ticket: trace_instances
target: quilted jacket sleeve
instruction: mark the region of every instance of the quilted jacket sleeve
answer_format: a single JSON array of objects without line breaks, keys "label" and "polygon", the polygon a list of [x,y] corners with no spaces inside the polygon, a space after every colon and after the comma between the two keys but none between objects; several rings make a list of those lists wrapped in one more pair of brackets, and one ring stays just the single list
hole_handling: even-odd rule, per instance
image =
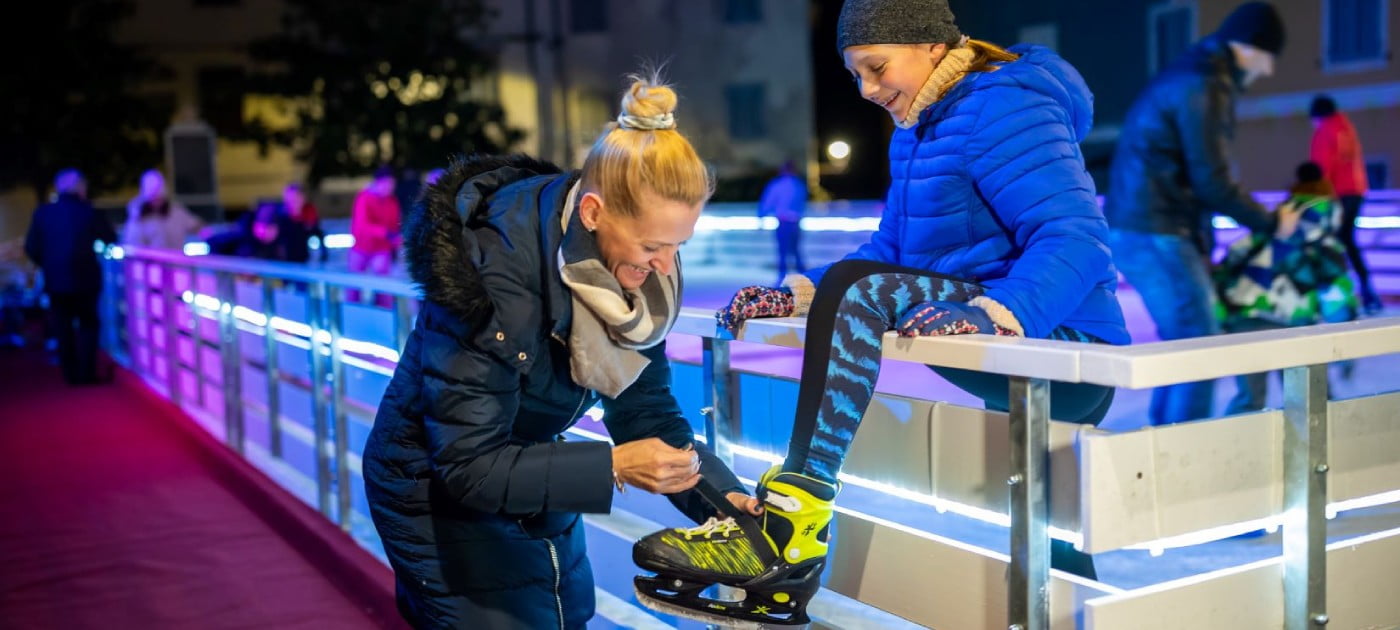
[{"label": "quilted jacket sleeve", "polygon": [[[873,233],[870,240],[854,251],[844,256],[842,260],[865,260],[897,264],[899,259],[899,235],[902,230],[902,218],[891,202],[891,193],[887,191],[887,198],[877,230]],[[807,271],[804,275],[811,280],[814,286],[819,286],[823,275],[831,265],[827,264]]]},{"label": "quilted jacket sleeve", "polygon": [[[692,445],[701,457],[701,476],[721,492],[743,491],[742,485],[732,471],[715,456],[706,445],[695,442],[692,428],[683,415],[675,398],[670,391],[671,375],[670,365],[665,353],[665,342],[641,352],[651,361],[636,382],[615,399],[603,398],[604,422],[613,440],[619,444],[655,436],[676,449]],[[713,515],[715,511],[697,492],[688,491],[667,496],[676,508],[698,523]]]},{"label": "quilted jacket sleeve", "polygon": [[1028,337],[1045,338],[1081,304],[1111,261],[1107,240],[1107,224],[1096,201],[1093,182],[1085,169],[1064,109],[1048,96],[1026,89],[1001,88],[977,101],[981,110],[963,147],[969,177],[1014,242],[1018,255],[1007,276],[986,281],[987,297],[1005,305],[1022,324]]},{"label": "quilted jacket sleeve", "polygon": [[435,305],[424,309],[420,355],[425,410],[424,423],[432,466],[451,496],[472,509],[501,514],[533,514],[547,511],[606,512],[612,507],[611,452],[609,444],[597,442],[549,442],[527,445],[511,439],[512,427],[519,406],[520,384],[518,371],[498,358],[472,345],[469,326]]},{"label": "quilted jacket sleeve", "polygon": [[1233,136],[1233,106],[1230,88],[1216,80],[1209,80],[1201,89],[1183,91],[1182,95],[1186,100],[1177,111],[1176,124],[1181,133],[1184,159],[1192,186],[1206,211],[1227,215],[1255,232],[1269,232],[1273,230],[1274,218],[1241,187],[1230,174],[1230,146]]}]

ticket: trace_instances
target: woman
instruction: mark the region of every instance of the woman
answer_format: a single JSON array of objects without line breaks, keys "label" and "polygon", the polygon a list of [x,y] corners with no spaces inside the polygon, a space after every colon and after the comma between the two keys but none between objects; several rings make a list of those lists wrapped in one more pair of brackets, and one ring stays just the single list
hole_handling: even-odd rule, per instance
[{"label": "woman", "polygon": [[170,199],[166,192],[165,180],[159,171],[153,169],[145,172],[142,176],[138,195],[129,202],[127,207],[128,217],[122,236],[122,244],[162,249],[181,250],[188,239],[201,231],[203,223],[184,206]]},{"label": "woman", "polygon": [[[703,521],[712,508],[689,491],[703,475],[736,504],[756,508],[732,473],[693,438],[671,392],[664,338],[675,320],[681,294],[678,246],[691,237],[702,206],[713,190],[707,169],[673,123],[674,92],[654,78],[634,81],[622,100],[623,115],[595,142],[580,173],[562,173],[552,165],[520,157],[475,157],[456,163],[427,193],[427,202],[407,218],[404,233],[410,274],[423,289],[424,305],[381,406],[365,451],[364,474],[371,512],[397,580],[401,613],[419,628],[581,628],[594,612],[594,590],[579,512],[609,512],[613,489],[628,485],[667,495],[687,516]],[[602,442],[563,441],[563,432],[600,398],[614,447]]]},{"label": "woman", "polygon": [[[659,532],[641,541],[634,554],[643,568],[698,583],[718,581],[733,584],[760,577],[743,588],[751,597],[739,606],[651,591],[653,599],[697,611],[728,605],[727,616],[778,624],[771,611],[801,615],[802,605],[791,606],[791,581],[815,585],[826,557],[828,527],[839,486],[835,480],[873,393],[880,366],[882,333],[892,330],[908,336],[980,333],[1123,345],[1130,341],[1115,294],[1116,276],[1105,241],[1108,232],[1078,146],[1092,123],[1091,95],[1078,72],[1048,49],[1034,45],[1005,49],[961,35],[945,0],[846,0],[839,20],[838,48],[863,97],[887,110],[898,127],[890,143],[891,185],[880,226],[871,241],[836,264],[788,277],[784,288],[746,287],[717,316],[722,326],[735,330],[748,318],[805,315],[808,321],[794,433],[786,462],[761,477],[759,496],[765,499],[763,541],[733,546],[741,531],[725,526],[704,537],[682,529]],[[1096,423],[1103,419],[1114,395],[1112,389],[1084,384],[1053,383],[1051,417],[1069,422]],[[988,409],[1009,409],[1007,377],[934,367],[950,382],[984,399]],[[1092,576],[1092,563],[1061,544],[1056,567]],[[717,558],[742,570],[720,571],[713,562],[689,562],[688,558]],[[774,585],[775,600],[762,597],[765,585]]]}]

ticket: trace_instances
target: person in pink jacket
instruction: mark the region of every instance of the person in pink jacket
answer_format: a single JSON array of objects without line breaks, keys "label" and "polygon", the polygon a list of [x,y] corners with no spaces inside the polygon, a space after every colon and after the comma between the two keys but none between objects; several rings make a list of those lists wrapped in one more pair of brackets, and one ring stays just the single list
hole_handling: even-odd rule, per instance
[{"label": "person in pink jacket", "polygon": [[1321,167],[1325,177],[1332,186],[1341,203],[1342,215],[1339,236],[1346,248],[1348,257],[1356,274],[1363,308],[1370,315],[1381,311],[1383,306],[1371,283],[1369,271],[1355,239],[1355,223],[1368,188],[1362,148],[1355,128],[1345,114],[1339,111],[1334,100],[1326,95],[1317,95],[1311,103],[1310,115],[1315,130],[1311,142],[1310,159]]},{"label": "person in pink jacket", "polygon": [[[395,196],[395,177],[392,167],[384,166],[375,171],[372,182],[356,196],[352,212],[351,231],[354,241],[347,259],[348,270],[352,272],[367,272],[377,275],[389,275],[401,240],[401,208]],[[359,302],[358,290],[349,290],[346,296],[346,301]],[[390,296],[382,295],[376,299],[380,306],[389,306]]]}]

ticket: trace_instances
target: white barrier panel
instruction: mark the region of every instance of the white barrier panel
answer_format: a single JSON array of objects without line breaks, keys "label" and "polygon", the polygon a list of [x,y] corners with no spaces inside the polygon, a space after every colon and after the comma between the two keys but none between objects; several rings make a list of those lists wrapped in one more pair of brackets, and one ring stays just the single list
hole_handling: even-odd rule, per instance
[{"label": "white barrier panel", "polygon": [[[1005,605],[1009,557],[865,516],[854,516],[838,506],[837,541],[829,559],[827,588],[931,628],[1005,630],[1007,623]],[[1051,629],[1063,630],[1077,628],[1077,616],[1086,600],[1122,591],[1102,584],[1052,571],[1050,590]]]},{"label": "white barrier panel", "polygon": [[[1088,429],[1083,435],[1081,466],[1083,532],[1086,552],[1096,553],[1242,523],[1273,518],[1281,513],[1283,502],[1283,417],[1279,410],[1245,416],[1151,428],[1117,434]],[[1395,490],[1400,468],[1400,393],[1330,403],[1329,500],[1333,506],[1361,502],[1354,507],[1400,500]]]},{"label": "white barrier panel", "polygon": [[[993,514],[1006,518],[1009,497],[1005,479],[1011,474],[1008,414],[877,393],[866,413],[842,471],[848,474],[923,495],[931,502],[950,502],[976,512],[984,520]],[[1082,425],[1060,422],[1050,422],[1051,471],[1051,526],[1069,531],[1078,531],[1080,519],[1079,461],[1075,450]]]},{"label": "white barrier panel", "polygon": [[[1087,630],[1179,630],[1187,627],[1193,630],[1270,630],[1285,627],[1282,583],[1284,570],[1281,556],[1268,560],[1086,601],[1085,618]],[[1400,565],[1400,530],[1393,530],[1327,545],[1327,628],[1346,629],[1391,629],[1400,627],[1400,599],[1397,595],[1396,567]]]}]

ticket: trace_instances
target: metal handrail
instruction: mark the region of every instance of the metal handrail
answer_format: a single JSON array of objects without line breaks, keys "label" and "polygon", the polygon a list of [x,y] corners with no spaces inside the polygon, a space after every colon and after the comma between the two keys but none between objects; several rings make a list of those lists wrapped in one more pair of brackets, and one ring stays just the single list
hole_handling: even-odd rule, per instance
[{"label": "metal handrail", "polygon": [[[1284,527],[1286,618],[1289,629],[1325,624],[1325,538],[1327,406],[1325,371],[1326,363],[1400,352],[1400,317],[1338,324],[1128,346],[1116,346],[981,335],[907,339],[888,333],[882,354],[889,359],[1002,374],[1010,379],[1011,470],[1008,477],[1011,551],[1008,597],[1008,625],[1013,630],[1049,630],[1049,535],[1048,437],[1051,381],[1078,382],[1130,388],[1143,388],[1282,368],[1285,373],[1285,495],[1292,517]],[[259,275],[264,301],[269,297],[268,278],[305,283],[309,291],[318,502],[323,512],[348,529],[350,500],[347,458],[340,314],[343,289],[362,288],[394,296],[395,339],[402,346],[410,326],[408,303],[418,291],[403,279],[361,275],[288,264],[214,256],[190,258],[176,252],[132,249],[108,252],[111,259],[154,263],[162,268],[161,284],[145,287],[163,301],[170,395],[178,401],[180,384],[176,309],[187,299],[177,294],[172,270],[215,274],[221,308],[217,316],[225,387],[237,383],[242,361],[231,315],[235,276]],[[751,320],[735,338],[717,329],[711,311],[684,307],[673,332],[702,337],[706,434],[717,454],[727,457],[734,440],[729,345],[733,340],[800,348],[805,337],[805,321],[797,318]],[[230,446],[242,450],[242,414],[236,401],[226,401],[224,412]],[[268,414],[275,427],[278,401],[272,397]],[[203,391],[202,372],[196,367],[197,391]],[[196,323],[193,336],[197,344],[205,343]],[[148,314],[145,333],[149,342],[153,334]],[[267,372],[276,375],[275,357]]]}]

